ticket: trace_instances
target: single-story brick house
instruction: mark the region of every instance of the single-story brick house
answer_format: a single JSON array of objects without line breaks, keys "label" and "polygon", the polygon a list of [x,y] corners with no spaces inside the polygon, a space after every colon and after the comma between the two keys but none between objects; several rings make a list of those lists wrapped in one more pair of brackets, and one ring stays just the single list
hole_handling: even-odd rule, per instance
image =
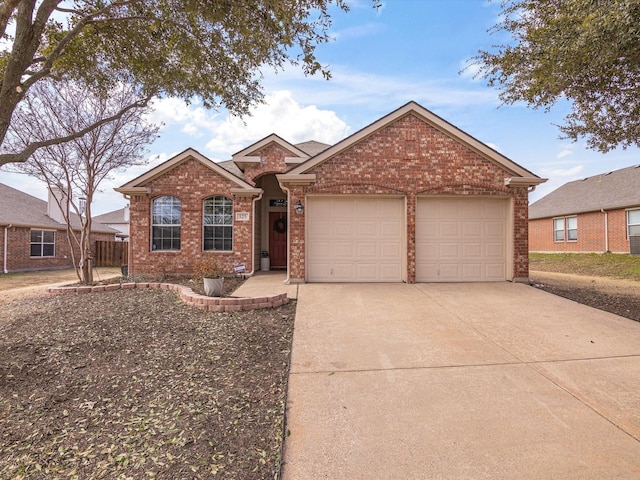
[{"label": "single-story brick house", "polygon": [[217,164],[190,148],[117,189],[130,200],[130,274],[158,272],[163,269],[188,274],[194,261],[206,256],[215,257],[229,271],[241,263],[249,274],[260,268],[261,251],[269,254],[271,268],[284,268],[290,282],[397,282],[522,281],[528,279],[528,189],[545,181],[416,103],[412,101],[331,147],[314,141],[294,145],[273,134],[234,154],[231,161]]},{"label": "single-story brick house", "polygon": [[597,252],[630,253],[633,249],[633,244],[637,244],[635,253],[640,254],[640,165],[625,168],[567,183],[534,203],[529,207],[529,244],[531,252]]},{"label": "single-story brick house", "polygon": [[[50,191],[48,202],[0,183],[0,252],[2,252],[2,273],[69,268],[73,267],[71,252],[67,238],[67,226],[63,218],[62,213]],[[92,229],[92,241],[101,240],[113,241],[116,231],[97,222]],[[72,213],[72,225],[79,227],[79,220]]]}]

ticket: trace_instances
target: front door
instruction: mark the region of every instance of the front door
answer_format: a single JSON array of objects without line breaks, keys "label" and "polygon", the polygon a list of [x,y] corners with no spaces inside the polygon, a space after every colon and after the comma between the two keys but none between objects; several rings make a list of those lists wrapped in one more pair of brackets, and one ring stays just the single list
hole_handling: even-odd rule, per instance
[{"label": "front door", "polygon": [[287,221],[287,216],[286,212],[269,212],[269,246],[270,264],[271,268],[286,268],[287,264],[287,230],[288,226]]}]

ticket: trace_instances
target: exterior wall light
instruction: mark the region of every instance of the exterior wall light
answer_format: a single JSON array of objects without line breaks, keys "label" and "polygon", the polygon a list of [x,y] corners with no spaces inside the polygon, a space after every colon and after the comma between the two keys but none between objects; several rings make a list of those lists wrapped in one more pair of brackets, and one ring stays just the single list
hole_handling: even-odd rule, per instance
[{"label": "exterior wall light", "polygon": [[301,201],[299,199],[295,207],[295,210],[297,214],[302,215],[304,212],[304,207]]}]

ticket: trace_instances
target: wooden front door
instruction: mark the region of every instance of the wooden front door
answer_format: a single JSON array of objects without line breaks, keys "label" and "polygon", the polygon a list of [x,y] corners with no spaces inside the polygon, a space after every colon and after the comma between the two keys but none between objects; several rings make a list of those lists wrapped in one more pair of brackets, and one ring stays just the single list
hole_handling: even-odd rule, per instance
[{"label": "wooden front door", "polygon": [[287,216],[286,212],[269,212],[269,246],[270,264],[271,268],[286,268],[287,264],[287,231],[288,229]]}]

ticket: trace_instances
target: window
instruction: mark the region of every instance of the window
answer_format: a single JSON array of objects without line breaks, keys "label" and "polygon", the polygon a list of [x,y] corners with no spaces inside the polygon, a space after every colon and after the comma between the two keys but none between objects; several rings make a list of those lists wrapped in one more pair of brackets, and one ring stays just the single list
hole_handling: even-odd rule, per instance
[{"label": "window", "polygon": [[554,241],[559,242],[563,242],[564,240],[564,218],[556,218],[558,219],[554,219]]},{"label": "window", "polygon": [[640,235],[640,209],[635,210],[627,210],[627,236]]},{"label": "window", "polygon": [[163,251],[180,250],[181,221],[181,203],[178,198],[171,196],[162,196],[153,200],[152,205],[152,242],[151,249]]},{"label": "window", "polygon": [[30,234],[30,257],[55,257],[55,231],[31,230]]},{"label": "window", "polygon": [[553,219],[554,225],[554,241],[559,242],[565,242],[565,230],[566,232],[566,241],[577,241],[578,237],[577,217],[575,216],[559,218]]},{"label": "window", "polygon": [[573,216],[574,217],[566,217],[566,221],[567,241],[577,241],[578,237],[577,222],[577,217]]},{"label": "window", "polygon": [[221,196],[216,196],[205,199],[203,203],[203,222],[204,226],[203,237],[204,240],[203,245],[204,250],[231,251],[233,240],[233,201],[227,197]]}]

